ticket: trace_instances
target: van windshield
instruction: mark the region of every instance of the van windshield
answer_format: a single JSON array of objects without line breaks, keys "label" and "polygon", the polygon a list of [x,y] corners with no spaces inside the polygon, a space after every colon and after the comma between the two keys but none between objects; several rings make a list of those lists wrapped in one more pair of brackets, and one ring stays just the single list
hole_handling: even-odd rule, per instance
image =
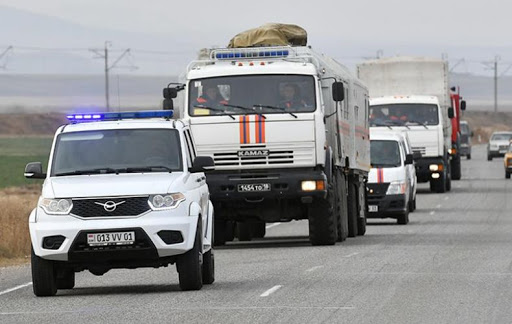
[{"label": "van windshield", "polygon": [[51,176],[81,175],[86,174],[156,172],[182,171],[182,162],[180,144],[178,131],[173,129],[121,129],[119,130],[102,130],[62,133],[57,137],[52,163]]},{"label": "van windshield", "polygon": [[371,126],[408,126],[421,125],[425,126],[430,125],[439,125],[438,106],[434,104],[387,104],[385,105],[372,105],[370,108],[370,113],[369,118]]},{"label": "van windshield", "polygon": [[370,148],[371,164],[373,168],[384,168],[397,167],[401,166],[401,162],[400,153],[398,142],[390,140],[370,140]]},{"label": "van windshield", "polygon": [[193,116],[214,115],[239,115],[252,114],[295,113],[312,112],[316,110],[315,91],[315,82],[313,76],[297,75],[250,75],[230,76],[210,78],[191,80],[188,87],[189,103],[189,114]]}]

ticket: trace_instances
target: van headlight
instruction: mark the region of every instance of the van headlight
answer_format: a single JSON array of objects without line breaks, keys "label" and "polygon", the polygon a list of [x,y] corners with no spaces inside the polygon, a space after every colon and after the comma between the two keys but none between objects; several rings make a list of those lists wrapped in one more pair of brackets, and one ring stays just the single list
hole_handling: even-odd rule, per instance
[{"label": "van headlight", "polygon": [[405,194],[406,190],[406,182],[404,181],[394,181],[392,182],[391,182],[387,190],[386,195],[390,195]]},{"label": "van headlight", "polygon": [[40,198],[38,205],[48,214],[53,215],[65,215],[69,214],[73,206],[71,199],[56,199]]},{"label": "van headlight", "polygon": [[153,210],[162,210],[173,209],[179,206],[181,202],[185,201],[185,196],[181,193],[169,193],[171,194],[166,194],[150,195],[148,202],[150,206]]}]

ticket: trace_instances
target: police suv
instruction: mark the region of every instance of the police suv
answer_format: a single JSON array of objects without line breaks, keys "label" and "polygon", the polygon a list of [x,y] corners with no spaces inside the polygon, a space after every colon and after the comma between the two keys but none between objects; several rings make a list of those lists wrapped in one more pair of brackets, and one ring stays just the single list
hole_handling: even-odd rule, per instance
[{"label": "police suv", "polygon": [[25,178],[45,179],[37,206],[30,214],[29,222],[32,250],[31,254],[33,289],[36,296],[52,296],[60,289],[72,289],[75,284],[75,273],[85,270],[99,276],[114,268],[158,267],[176,264],[179,275],[179,284],[182,290],[197,290],[214,282],[214,260],[212,246],[213,205],[210,201],[204,172],[214,168],[213,160],[209,157],[196,156],[196,151],[188,123],[178,120],[171,120],[172,111],[131,112],[69,115],[70,124],[61,126],[56,132],[52,146],[46,174],[40,162],[30,163],[25,168]]}]

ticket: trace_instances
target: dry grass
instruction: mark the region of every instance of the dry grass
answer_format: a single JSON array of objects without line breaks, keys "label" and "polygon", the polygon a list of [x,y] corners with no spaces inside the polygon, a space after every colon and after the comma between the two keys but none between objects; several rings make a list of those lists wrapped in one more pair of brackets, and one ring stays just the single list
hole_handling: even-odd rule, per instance
[{"label": "dry grass", "polygon": [[39,188],[34,185],[29,187],[24,187],[10,188],[0,191],[0,204],[1,208],[0,213],[0,242],[0,265],[9,265],[18,264],[27,259],[30,254],[30,238],[28,228],[28,218],[31,211],[36,205],[39,194]]},{"label": "dry grass", "polygon": [[495,131],[512,131],[512,113],[505,112],[501,112],[493,113],[495,112],[473,111],[466,111],[463,116],[462,120],[467,120],[474,133],[474,136],[472,140],[473,144],[487,143],[491,134]]}]

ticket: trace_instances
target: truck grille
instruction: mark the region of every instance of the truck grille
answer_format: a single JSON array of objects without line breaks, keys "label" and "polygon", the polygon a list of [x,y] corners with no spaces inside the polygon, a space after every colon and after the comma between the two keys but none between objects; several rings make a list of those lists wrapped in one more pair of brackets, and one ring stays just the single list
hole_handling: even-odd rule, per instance
[{"label": "truck grille", "polygon": [[414,152],[418,152],[422,154],[423,155],[427,154],[426,153],[426,147],[412,147],[412,151]]},{"label": "truck grille", "polygon": [[[81,217],[87,218],[96,217],[112,217],[135,216],[140,215],[150,210],[150,207],[148,203],[148,196],[141,197],[127,197],[105,198],[83,199],[74,199],[71,214]],[[115,208],[111,206],[116,204]]]}]

